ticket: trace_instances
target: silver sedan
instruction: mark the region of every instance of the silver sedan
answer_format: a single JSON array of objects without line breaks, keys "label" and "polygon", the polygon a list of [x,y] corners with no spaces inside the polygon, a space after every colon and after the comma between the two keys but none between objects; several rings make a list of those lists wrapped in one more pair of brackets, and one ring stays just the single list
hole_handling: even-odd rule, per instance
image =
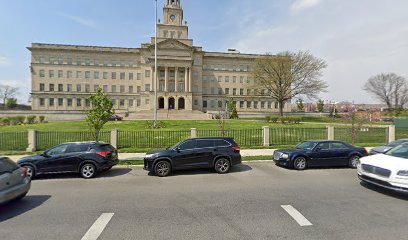
[{"label": "silver sedan", "polygon": [[13,161],[6,157],[0,157],[0,204],[2,204],[16,199],[20,199],[24,197],[28,192],[31,186],[31,180],[27,173],[27,169],[19,166]]}]

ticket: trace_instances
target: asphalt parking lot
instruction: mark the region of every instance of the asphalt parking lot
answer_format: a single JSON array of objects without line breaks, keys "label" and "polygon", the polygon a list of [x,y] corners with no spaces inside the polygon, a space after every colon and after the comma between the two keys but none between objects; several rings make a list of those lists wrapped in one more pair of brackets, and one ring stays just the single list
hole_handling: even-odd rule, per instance
[{"label": "asphalt parking lot", "polygon": [[234,167],[231,173],[222,175],[206,170],[179,171],[167,178],[161,178],[150,176],[139,167],[128,168],[118,167],[107,173],[102,173],[95,179],[85,180],[73,175],[43,177],[33,181],[31,189],[27,197],[18,202],[0,206],[0,239],[97,239],[137,239],[385,239],[408,239],[408,196],[394,193],[362,184],[357,179],[356,170],[344,168],[312,169],[300,172],[279,167],[272,162],[253,162]]}]

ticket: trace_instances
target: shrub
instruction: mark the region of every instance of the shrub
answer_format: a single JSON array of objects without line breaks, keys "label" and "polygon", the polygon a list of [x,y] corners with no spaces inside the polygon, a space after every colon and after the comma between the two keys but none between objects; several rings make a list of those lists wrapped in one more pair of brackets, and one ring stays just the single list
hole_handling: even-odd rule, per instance
[{"label": "shrub", "polygon": [[4,125],[9,125],[10,123],[10,118],[9,117],[5,117],[1,119],[1,124]]},{"label": "shrub", "polygon": [[232,119],[238,119],[239,118],[236,108],[234,108],[230,117]]},{"label": "shrub", "polygon": [[17,125],[18,124],[18,120],[17,117],[13,116],[14,117],[9,117],[9,125]]},{"label": "shrub", "polygon": [[17,124],[21,125],[22,124],[23,124],[26,118],[25,116],[17,116],[15,117]]},{"label": "shrub", "polygon": [[266,116],[265,119],[266,122],[271,122],[271,116]]},{"label": "shrub", "polygon": [[40,123],[44,123],[45,117],[46,116],[39,116],[39,121]]},{"label": "shrub", "polygon": [[279,117],[274,116],[272,117],[271,115],[270,120],[272,123],[277,123],[279,119]]},{"label": "shrub", "polygon": [[27,118],[26,119],[28,124],[34,124],[35,122],[36,116],[27,116]]}]

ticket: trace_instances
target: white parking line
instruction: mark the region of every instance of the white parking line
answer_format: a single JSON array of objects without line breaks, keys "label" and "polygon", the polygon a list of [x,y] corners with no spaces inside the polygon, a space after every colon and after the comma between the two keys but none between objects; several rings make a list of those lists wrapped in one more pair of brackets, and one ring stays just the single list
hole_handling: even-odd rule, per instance
[{"label": "white parking line", "polygon": [[290,205],[281,205],[281,206],[293,219],[297,221],[297,223],[301,226],[312,226],[313,224],[306,219],[303,215],[292,206]]},{"label": "white parking line", "polygon": [[82,238],[81,240],[94,240],[98,239],[98,238],[105,228],[111,219],[113,217],[114,213],[103,213],[94,223]]}]

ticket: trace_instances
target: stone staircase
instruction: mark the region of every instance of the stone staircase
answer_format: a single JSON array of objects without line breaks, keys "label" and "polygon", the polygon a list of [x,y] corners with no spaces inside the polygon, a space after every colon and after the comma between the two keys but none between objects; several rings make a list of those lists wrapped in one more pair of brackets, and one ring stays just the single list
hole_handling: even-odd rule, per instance
[{"label": "stone staircase", "polygon": [[[211,119],[212,115],[210,114],[204,113],[200,111],[192,110],[158,110],[158,120],[207,120]],[[130,112],[129,117],[124,118],[124,120],[153,120],[154,116],[154,112],[152,111],[140,111],[138,112],[131,113]]]}]

